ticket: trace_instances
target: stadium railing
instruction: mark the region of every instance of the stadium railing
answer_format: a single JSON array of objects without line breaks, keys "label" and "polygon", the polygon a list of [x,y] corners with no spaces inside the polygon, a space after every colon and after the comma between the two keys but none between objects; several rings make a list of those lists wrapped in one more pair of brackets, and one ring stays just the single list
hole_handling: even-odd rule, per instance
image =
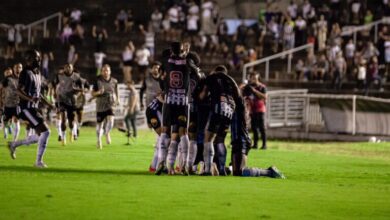
[{"label": "stadium railing", "polygon": [[314,44],[310,43],[295,48],[278,53],[258,60],[244,64],[243,68],[242,77],[242,82],[246,82],[247,78],[248,69],[255,66],[265,63],[265,81],[269,81],[269,76],[270,70],[269,65],[270,61],[275,59],[282,58],[287,56],[287,73],[291,73],[292,63],[292,54],[299,52],[303,50],[314,49]]},{"label": "stadium railing", "polygon": [[58,31],[60,31],[62,26],[62,14],[61,12],[57,12],[51,15],[50,15],[38,20],[26,25],[24,29],[27,29],[28,33],[28,44],[31,44],[32,42],[32,29],[38,26],[43,25],[43,36],[45,36],[47,32],[47,25],[48,21],[54,19],[58,18]]},{"label": "stadium railing", "polygon": [[310,94],[303,90],[278,90],[268,92],[267,105],[267,111],[266,115],[267,127],[271,128],[280,127],[298,127],[302,128],[304,132],[308,133],[312,131],[319,131],[333,133],[343,133],[355,135],[360,134],[368,135],[372,134],[390,136],[390,99],[386,99],[363,96],[355,95]]}]

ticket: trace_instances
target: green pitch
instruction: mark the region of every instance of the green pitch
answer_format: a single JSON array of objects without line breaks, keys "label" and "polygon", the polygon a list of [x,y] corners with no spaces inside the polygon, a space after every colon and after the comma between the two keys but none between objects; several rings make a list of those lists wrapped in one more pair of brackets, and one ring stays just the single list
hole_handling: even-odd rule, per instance
[{"label": "green pitch", "polygon": [[124,145],[126,138],[115,130],[113,134],[113,144],[100,151],[95,148],[95,133],[93,128],[84,128],[79,141],[63,147],[56,141],[57,137],[54,128],[44,160],[50,168],[43,170],[32,168],[35,158],[36,146],[18,148],[16,161],[11,160],[5,145],[4,139],[0,138],[0,220],[15,219],[390,219],[390,144],[350,143],[308,143],[271,141],[267,151],[251,151],[249,159],[250,166],[267,167],[274,164],[287,176],[286,180],[263,178],[179,176],[155,176],[147,172],[152,156],[154,134],[150,131],[141,132],[137,140],[130,146]]}]

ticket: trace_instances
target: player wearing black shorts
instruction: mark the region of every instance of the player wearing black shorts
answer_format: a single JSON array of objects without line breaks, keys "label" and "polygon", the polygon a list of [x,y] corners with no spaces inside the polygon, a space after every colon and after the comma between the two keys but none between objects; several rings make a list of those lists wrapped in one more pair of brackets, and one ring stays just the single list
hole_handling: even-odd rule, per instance
[{"label": "player wearing black shorts", "polygon": [[74,125],[73,127],[75,135],[74,137],[75,139],[79,137],[80,133],[80,129],[82,125],[83,117],[83,113],[84,105],[86,104],[86,100],[85,93],[88,92],[89,92],[89,84],[87,80],[83,78],[80,78],[80,82],[76,85],[80,90],[80,91],[76,93],[75,102],[75,112],[76,120],[74,120]]},{"label": "player wearing black shorts", "polygon": [[283,174],[274,166],[272,166],[267,169],[257,168],[255,167],[251,168],[247,167],[247,156],[250,150],[251,142],[249,135],[248,128],[248,117],[246,109],[243,98],[239,97],[236,101],[236,106],[235,111],[232,118],[231,127],[231,139],[232,149],[231,158],[234,176],[257,177],[264,176],[274,178],[285,178]]},{"label": "player wearing black shorts", "polygon": [[226,175],[225,169],[226,155],[226,146],[223,144],[235,109],[235,101],[240,94],[239,88],[233,79],[227,75],[227,70],[225,66],[221,65],[216,67],[206,79],[205,85],[200,95],[200,99],[204,99],[209,94],[211,101],[211,109],[205,133],[204,145],[204,149],[203,153],[205,166],[204,175],[210,175],[214,157],[214,140],[216,143],[216,147],[218,159],[218,168],[220,175]]},{"label": "player wearing black shorts", "polygon": [[11,121],[13,129],[13,141],[15,142],[18,138],[20,130],[20,123],[18,117],[20,112],[19,103],[19,98],[17,94],[19,76],[23,68],[21,63],[17,63],[19,64],[15,64],[11,75],[7,76],[2,83],[3,91],[3,95],[4,117],[3,119],[4,123],[4,131],[6,135],[7,129],[6,128],[10,121]]},{"label": "player wearing black shorts", "polygon": [[[182,51],[183,51],[182,44],[178,42],[171,43],[171,55],[165,59],[164,59],[162,68],[164,84],[164,90],[165,100],[163,106],[163,120],[162,133],[160,139],[160,146],[159,161],[156,173],[159,176],[163,170],[165,162],[168,169],[168,174],[174,174],[174,167],[179,140],[182,142],[185,155],[188,150],[189,140],[187,134],[188,110],[188,96],[190,80],[190,68]],[[167,152],[166,139],[168,139],[168,133],[171,133],[171,140],[168,152],[167,161],[165,161]]]},{"label": "player wearing black shorts", "polygon": [[113,127],[114,123],[114,111],[113,107],[119,104],[118,88],[117,84],[118,84],[117,80],[111,76],[111,70],[110,65],[106,64],[102,66],[101,74],[98,78],[93,87],[92,96],[96,98],[97,124],[96,128],[97,136],[97,148],[102,150],[102,143],[101,138],[104,132],[106,138],[106,143],[110,145],[111,141],[110,132]]},{"label": "player wearing black shorts", "polygon": [[39,52],[34,50],[26,51],[26,68],[21,73],[19,79],[17,92],[20,98],[20,102],[19,104],[21,111],[20,118],[28,122],[31,127],[35,130],[36,134],[30,135],[24,140],[20,140],[13,142],[9,142],[8,145],[12,158],[15,159],[16,155],[15,154],[16,148],[22,145],[27,145],[38,142],[37,158],[36,159],[35,166],[41,168],[47,167],[43,161],[43,157],[47,146],[50,133],[49,127],[46,123],[42,114],[38,108],[40,101],[53,108],[54,108],[41,93],[42,80],[42,76],[39,70],[40,68],[41,58]]},{"label": "player wearing black shorts", "polygon": [[[190,81],[190,90],[189,103],[190,111],[188,131],[189,135],[189,146],[188,150],[187,157],[184,161],[186,161],[185,168],[185,172],[188,174],[194,174],[196,170],[193,166],[196,159],[198,148],[197,144],[198,122],[198,116],[199,112],[198,105],[199,101],[198,97],[200,89],[200,82],[205,79],[205,75],[201,72],[200,68],[191,68]],[[198,67],[200,63],[200,57],[196,53],[192,52],[188,52],[186,57],[188,62],[193,66]],[[189,51],[189,45],[187,50]]]},{"label": "player wearing black shorts", "polygon": [[70,130],[69,136],[69,140],[73,143],[74,137],[78,135],[74,129],[76,95],[83,90],[77,85],[81,85],[81,78],[79,73],[75,72],[72,64],[67,64],[64,66],[64,70],[63,74],[58,74],[55,79],[54,84],[56,88],[56,96],[58,100],[61,122],[61,135],[60,133],[62,144],[65,145],[66,143],[66,121],[68,121],[68,125]]}]

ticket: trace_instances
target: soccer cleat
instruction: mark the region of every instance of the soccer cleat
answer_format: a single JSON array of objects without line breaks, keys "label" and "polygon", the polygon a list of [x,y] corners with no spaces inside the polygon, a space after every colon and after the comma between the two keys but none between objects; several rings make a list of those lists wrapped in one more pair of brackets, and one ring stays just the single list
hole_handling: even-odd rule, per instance
[{"label": "soccer cleat", "polygon": [[110,133],[107,133],[106,136],[106,142],[108,145],[111,144],[111,140]]},{"label": "soccer cleat", "polygon": [[12,142],[8,142],[7,145],[8,148],[10,152],[10,155],[12,159],[16,159],[15,147],[14,149]]},{"label": "soccer cleat", "polygon": [[71,143],[75,142],[74,141],[74,137],[70,132],[69,137],[70,144]]},{"label": "soccer cleat", "polygon": [[274,166],[269,167],[268,169],[271,173],[270,172],[270,177],[275,178],[286,179],[286,178],[281,171],[280,171]]},{"label": "soccer cleat", "polygon": [[103,147],[101,141],[97,141],[97,149],[103,150],[102,149]]},{"label": "soccer cleat", "polygon": [[242,171],[242,176],[247,177],[253,176],[251,174],[251,169],[249,168],[243,168]]},{"label": "soccer cleat", "polygon": [[198,175],[202,175],[204,172],[205,166],[203,161],[200,161],[199,164],[199,168]]},{"label": "soccer cleat", "polygon": [[80,134],[80,131],[81,130],[77,129],[77,138]]},{"label": "soccer cleat", "polygon": [[250,148],[252,149],[258,149],[258,147],[259,146],[255,145]]},{"label": "soccer cleat", "polygon": [[168,175],[175,175],[176,174],[174,169],[168,169]]},{"label": "soccer cleat", "polygon": [[61,140],[62,146],[66,146],[66,138],[64,138]]},{"label": "soccer cleat", "polygon": [[150,166],[149,169],[150,174],[151,173],[155,173],[156,171],[156,169]]},{"label": "soccer cleat", "polygon": [[62,140],[62,138],[59,134],[58,136],[58,142],[61,142]]},{"label": "soccer cleat", "polygon": [[199,176],[212,176],[212,173],[206,172],[201,173],[203,174],[199,174]]},{"label": "soccer cleat", "polygon": [[268,146],[264,145],[259,149],[264,150],[268,149],[267,148],[267,147]]},{"label": "soccer cleat", "polygon": [[210,169],[212,176],[219,176],[219,173],[218,168],[216,164],[217,163],[213,163],[211,166],[211,169]]},{"label": "soccer cleat", "polygon": [[164,163],[165,163],[163,160],[162,162],[158,164],[157,169],[156,167],[155,175],[161,175],[163,172],[165,168]]},{"label": "soccer cleat", "polygon": [[39,168],[47,168],[47,165],[42,161],[38,162],[37,161],[34,165],[34,167]]}]

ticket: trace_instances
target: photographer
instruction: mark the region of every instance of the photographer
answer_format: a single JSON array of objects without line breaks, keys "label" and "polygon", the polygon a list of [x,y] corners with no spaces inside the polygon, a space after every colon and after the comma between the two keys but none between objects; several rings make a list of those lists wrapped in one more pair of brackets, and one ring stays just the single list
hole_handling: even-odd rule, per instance
[{"label": "photographer", "polygon": [[262,139],[262,145],[261,149],[263,150],[267,149],[266,142],[265,120],[266,104],[267,95],[266,94],[266,86],[259,81],[260,76],[258,72],[253,72],[249,74],[249,83],[243,87],[243,95],[247,101],[249,105],[250,116],[251,120],[251,125],[254,137],[253,136],[254,143],[252,147],[256,149],[258,148],[257,144],[259,139],[259,131]]}]

